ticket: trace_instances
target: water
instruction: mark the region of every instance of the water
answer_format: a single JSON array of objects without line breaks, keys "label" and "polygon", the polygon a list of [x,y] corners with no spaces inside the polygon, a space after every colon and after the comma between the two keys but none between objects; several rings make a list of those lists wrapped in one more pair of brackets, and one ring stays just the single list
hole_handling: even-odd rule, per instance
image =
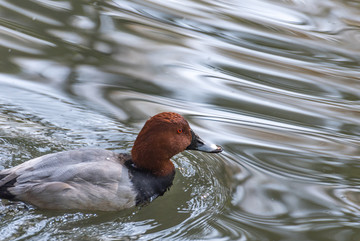
[{"label": "water", "polygon": [[100,1],[0,0],[0,165],[6,168],[47,153],[84,147],[97,147],[117,151],[129,151],[138,132],[148,117],[162,111],[174,111],[184,115],[199,135],[224,147],[225,151],[220,156],[187,151],[172,158],[178,171],[170,191],[147,206],[118,212],[60,212],[40,210],[23,204],[3,202],[0,206],[0,234],[1,240],[204,240],[360,240],[360,234],[360,138],[360,79],[359,75],[360,55],[360,5],[358,1],[316,0],[188,1]]}]

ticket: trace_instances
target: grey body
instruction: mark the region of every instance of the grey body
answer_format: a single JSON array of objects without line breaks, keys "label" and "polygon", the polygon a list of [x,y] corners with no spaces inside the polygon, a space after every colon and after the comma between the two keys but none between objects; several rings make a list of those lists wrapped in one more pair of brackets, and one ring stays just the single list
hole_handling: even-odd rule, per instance
[{"label": "grey body", "polygon": [[129,155],[119,154],[109,151],[97,149],[81,149],[77,150],[56,153],[43,156],[30,160],[12,168],[0,171],[0,190],[5,191],[12,195],[14,200],[19,200],[36,206],[40,208],[51,209],[75,209],[98,210],[110,211],[111,210],[119,210],[131,207],[135,205],[136,193],[130,180],[127,168],[123,166],[124,162],[130,158]]}]

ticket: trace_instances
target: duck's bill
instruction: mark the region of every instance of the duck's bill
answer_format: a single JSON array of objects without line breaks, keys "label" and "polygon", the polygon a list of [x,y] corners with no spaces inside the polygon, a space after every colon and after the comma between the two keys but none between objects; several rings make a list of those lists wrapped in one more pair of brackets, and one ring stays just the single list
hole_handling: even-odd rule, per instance
[{"label": "duck's bill", "polygon": [[214,144],[210,144],[205,142],[196,134],[191,129],[192,139],[191,144],[185,149],[188,150],[196,150],[211,153],[218,153],[223,151],[222,147]]}]

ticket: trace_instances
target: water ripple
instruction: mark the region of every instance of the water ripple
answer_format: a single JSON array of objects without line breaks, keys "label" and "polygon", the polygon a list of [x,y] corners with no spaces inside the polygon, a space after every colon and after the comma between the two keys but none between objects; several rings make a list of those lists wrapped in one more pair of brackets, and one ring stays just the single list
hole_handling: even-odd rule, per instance
[{"label": "water ripple", "polygon": [[215,156],[190,152],[183,153],[173,158],[177,168],[176,178],[170,191],[146,207],[111,213],[61,213],[38,210],[19,204],[0,206],[2,223],[0,236],[6,239],[66,240],[70,238],[91,240],[148,239],[182,240],[187,239],[245,240],[359,240],[359,234],[359,133],[359,82],[358,69],[360,58],[358,42],[360,22],[359,2],[353,1],[328,0],[250,1],[136,1],[17,1],[2,0],[0,4],[0,53],[2,57],[0,68],[0,123],[1,165],[8,167],[45,153],[85,146],[95,146],[120,151],[130,149],[136,134],[148,117],[162,111],[174,111],[183,114],[196,132],[205,139],[223,145],[225,152]]}]

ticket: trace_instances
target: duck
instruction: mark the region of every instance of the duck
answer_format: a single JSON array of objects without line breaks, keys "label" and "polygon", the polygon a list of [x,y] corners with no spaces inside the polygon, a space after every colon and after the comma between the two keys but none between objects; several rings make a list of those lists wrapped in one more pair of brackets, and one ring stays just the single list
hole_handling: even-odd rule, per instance
[{"label": "duck", "polygon": [[59,210],[82,210],[105,211],[117,211],[137,206],[144,206],[165,193],[172,185],[175,175],[175,167],[171,159],[175,155],[186,150],[194,150],[211,153],[219,153],[223,151],[221,146],[207,143],[200,138],[190,127],[186,119],[179,114],[172,112],[163,112],[153,116],[147,120],[136,138],[130,153],[120,153],[101,149],[85,148],[48,154],[32,159],[13,167],[0,171],[0,198],[12,201],[21,201],[40,209]]}]

